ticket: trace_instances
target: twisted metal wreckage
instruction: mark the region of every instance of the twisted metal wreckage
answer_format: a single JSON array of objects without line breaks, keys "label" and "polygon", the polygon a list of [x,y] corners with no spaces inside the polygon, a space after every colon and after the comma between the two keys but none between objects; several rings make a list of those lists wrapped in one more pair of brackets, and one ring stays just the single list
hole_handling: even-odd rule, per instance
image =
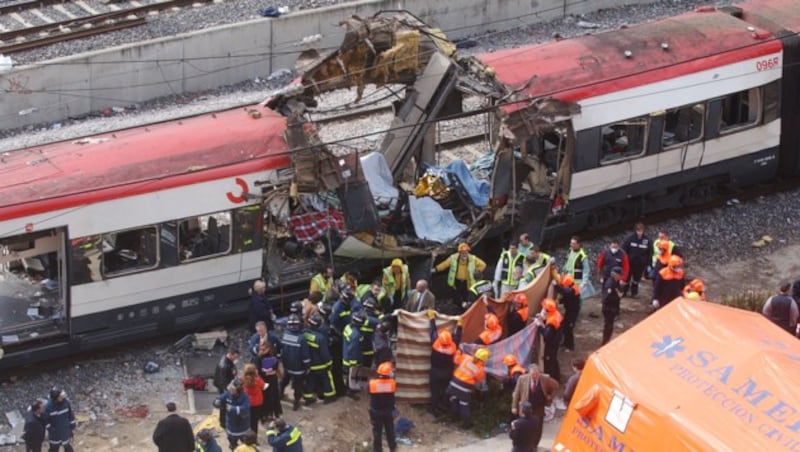
[{"label": "twisted metal wreckage", "polygon": [[[267,196],[268,268],[286,267],[286,256],[298,255],[298,243],[316,248],[317,255],[342,260],[383,259],[441,254],[463,240],[474,245],[480,240],[506,231],[530,233],[532,238],[538,238],[550,209],[569,198],[570,164],[575,146],[569,118],[579,112],[579,105],[550,98],[528,99],[519,94],[525,87],[504,86],[495,76],[494,70],[473,57],[457,57],[455,45],[438,29],[428,26],[407,12],[394,13],[390,16],[381,14],[365,19],[354,16],[341,24],[347,30],[341,47],[321,55],[312,49],[301,55],[296,66],[301,75],[293,84],[268,98],[266,105],[287,117],[287,140],[291,148],[294,171],[292,183]],[[358,104],[368,84],[379,87],[400,84],[406,91],[393,105],[394,117],[377,151],[335,153],[320,139],[318,126],[309,117],[318,107],[317,96],[331,91],[356,87]],[[469,189],[469,171],[439,179],[440,173],[425,171],[437,164],[436,122],[464,118],[480,113],[488,117],[487,134],[493,158],[485,202],[477,201]],[[320,226],[316,234],[302,234],[303,215],[306,222]],[[471,97],[480,99],[480,109],[465,110],[464,99]],[[375,192],[389,190],[388,200]]]}]

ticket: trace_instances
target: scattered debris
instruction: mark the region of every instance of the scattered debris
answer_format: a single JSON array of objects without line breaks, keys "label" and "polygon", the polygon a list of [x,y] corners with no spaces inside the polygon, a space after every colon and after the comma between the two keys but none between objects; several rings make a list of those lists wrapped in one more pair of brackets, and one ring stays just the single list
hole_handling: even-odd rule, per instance
[{"label": "scattered debris", "polygon": [[144,368],[144,372],[150,374],[158,372],[160,370],[160,366],[156,362],[150,361],[149,361],[145,364]]},{"label": "scattered debris", "polygon": [[33,113],[39,110],[37,109],[39,108],[33,107],[31,108],[21,110],[18,112],[19,116],[25,116]]},{"label": "scattered debris", "polygon": [[149,413],[149,407],[146,405],[140,405],[136,406],[120,407],[114,410],[115,414],[119,416],[131,418],[137,418],[142,419],[147,417]]},{"label": "scattered debris", "polygon": [[[192,344],[193,348],[199,350],[212,350],[218,342],[224,345],[227,341],[228,337],[227,331],[223,330],[215,331],[201,333],[197,333],[193,335]],[[182,341],[186,338],[180,340]]]},{"label": "scattered debris", "polygon": [[187,347],[191,345],[194,339],[194,335],[190,334],[183,337],[174,343],[167,351],[167,353],[174,353],[179,350]]},{"label": "scattered debris", "polygon": [[601,25],[597,23],[580,20],[576,25],[581,28],[590,29],[596,29],[601,28]]},{"label": "scattered debris", "polygon": [[760,239],[753,242],[752,242],[751,246],[754,248],[761,248],[767,245],[767,243],[765,240],[761,239]]},{"label": "scattered debris", "polygon": [[767,235],[763,235],[761,239],[762,240],[766,243],[770,243],[774,240],[771,236]]},{"label": "scattered debris", "polygon": [[268,6],[260,11],[260,14],[264,17],[274,17],[272,18],[279,17],[281,14],[279,10],[279,9],[273,6]]},{"label": "scattered debris", "polygon": [[9,440],[14,441],[7,444],[16,444],[17,438],[21,438],[24,428],[24,419],[22,415],[17,410],[13,410],[5,413],[5,415],[11,428],[11,430],[7,436]]},{"label": "scattered debris", "polygon": [[0,54],[0,72],[7,71],[11,69],[14,65],[14,60],[10,57]]}]

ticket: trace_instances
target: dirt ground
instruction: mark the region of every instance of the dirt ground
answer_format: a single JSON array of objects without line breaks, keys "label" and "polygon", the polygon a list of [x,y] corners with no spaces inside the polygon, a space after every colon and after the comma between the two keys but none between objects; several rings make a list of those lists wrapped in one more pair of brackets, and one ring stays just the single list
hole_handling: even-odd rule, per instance
[{"label": "dirt ground", "polygon": [[[690,266],[687,270],[688,276],[705,278],[710,301],[751,289],[770,290],[778,285],[781,280],[792,280],[800,276],[800,262],[796,258],[800,250],[800,245],[771,244],[764,248],[744,254],[741,260],[720,263],[715,266]],[[101,451],[116,450],[149,451],[156,450],[151,441],[151,435],[157,421],[165,415],[164,402],[172,398],[185,410],[187,406],[185,396],[175,375],[163,373],[146,377],[163,380],[164,392],[150,397],[141,396],[142,403],[149,407],[147,418],[130,418],[115,414],[112,420],[91,420],[84,412],[77,412],[80,423],[75,439],[76,451]],[[319,404],[293,413],[290,406],[284,405],[286,420],[300,427],[307,450],[325,451],[366,449],[371,436],[366,408],[367,398],[362,396],[359,402],[344,398],[330,405]],[[401,415],[413,421],[416,427],[409,436],[414,441],[414,447],[422,447],[428,450],[445,450],[477,441],[473,433],[464,431],[445,423],[437,423],[434,418],[422,409],[400,405]],[[570,360],[577,356],[585,356],[599,347],[602,327],[599,298],[585,300],[576,333],[577,350],[571,353],[560,353],[561,370],[565,380],[570,372]],[[622,310],[614,331],[615,337],[651,312],[650,283],[644,283],[639,299],[625,298],[622,303]],[[206,413],[194,415],[183,413],[194,424],[206,419]],[[263,429],[260,433],[261,450],[265,450]],[[400,450],[409,449],[409,446],[400,446]]]}]

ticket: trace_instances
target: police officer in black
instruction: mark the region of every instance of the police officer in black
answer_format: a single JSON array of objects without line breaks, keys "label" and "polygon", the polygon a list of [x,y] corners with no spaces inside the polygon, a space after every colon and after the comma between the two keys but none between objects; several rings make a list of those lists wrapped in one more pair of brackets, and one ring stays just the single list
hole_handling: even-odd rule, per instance
[{"label": "police officer in black", "polygon": [[625,291],[630,288],[631,297],[638,297],[639,284],[645,271],[652,261],[653,245],[652,241],[645,234],[645,229],[643,223],[636,223],[634,232],[627,237],[623,242],[622,249],[627,253],[630,264],[630,269],[626,283]]},{"label": "police officer in black", "polygon": [[790,294],[791,285],[787,282],[780,284],[779,292],[768,299],[765,303],[762,310],[763,315],[781,328],[794,335],[800,314],[798,310],[798,306],[794,299]]},{"label": "police officer in black", "polygon": [[603,346],[610,341],[613,331],[614,321],[620,310],[620,301],[622,294],[620,286],[620,282],[623,272],[621,267],[614,267],[611,272],[611,277],[605,280],[602,287],[602,310],[604,321],[602,344]]}]

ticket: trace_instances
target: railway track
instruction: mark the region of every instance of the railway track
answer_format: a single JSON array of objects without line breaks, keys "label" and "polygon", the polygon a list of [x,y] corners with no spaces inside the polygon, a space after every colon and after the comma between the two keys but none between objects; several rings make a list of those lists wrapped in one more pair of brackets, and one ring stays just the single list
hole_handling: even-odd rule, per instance
[{"label": "railway track", "polygon": [[148,16],[166,10],[189,7],[200,4],[209,3],[217,0],[181,0],[141,1],[133,0],[122,2],[83,0],[66,1],[62,0],[36,0],[0,6],[0,54],[9,54],[46,46],[74,39],[78,39],[145,24]]}]

